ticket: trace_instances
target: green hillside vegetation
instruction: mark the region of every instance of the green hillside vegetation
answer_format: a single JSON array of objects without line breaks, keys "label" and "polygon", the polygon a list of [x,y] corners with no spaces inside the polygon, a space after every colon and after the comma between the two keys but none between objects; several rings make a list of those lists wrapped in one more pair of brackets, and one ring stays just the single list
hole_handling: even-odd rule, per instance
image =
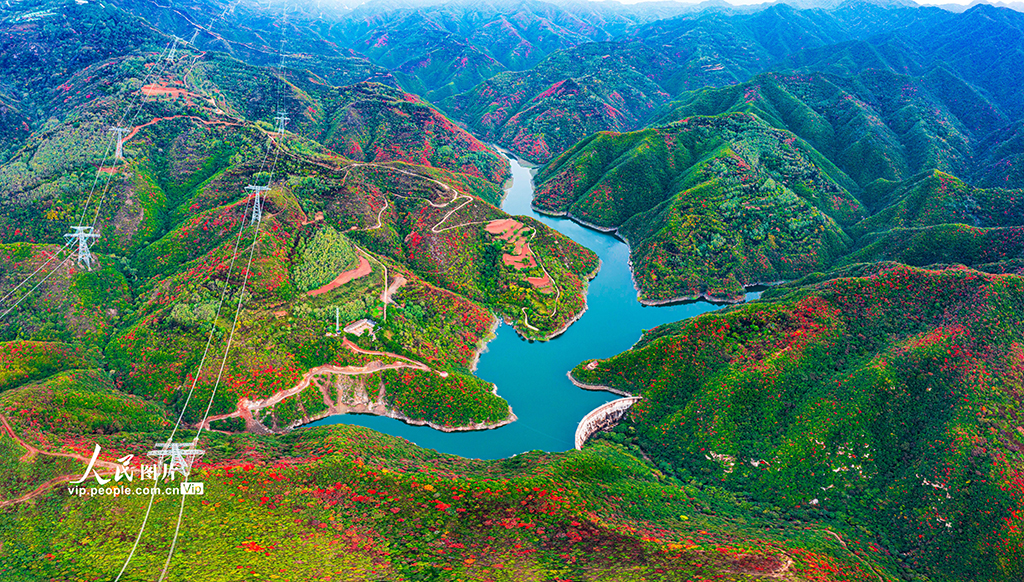
[{"label": "green hillside vegetation", "polygon": [[984,161],[977,174],[978,183],[1000,187],[1019,187],[1024,186],[1024,142],[1024,122],[1018,121],[988,135],[979,145],[978,149]]},{"label": "green hillside vegetation", "polygon": [[412,95],[381,85],[363,83],[337,90],[337,95],[326,98],[324,130],[320,139],[324,145],[356,161],[381,162],[400,160],[471,174],[498,183],[504,182],[509,176],[508,160],[488,148],[476,138],[456,126],[437,111]]},{"label": "green hillside vegetation", "polygon": [[[318,296],[307,295],[352,266],[343,259],[355,259],[355,250],[347,238],[330,225],[305,224],[297,195],[316,193],[307,187],[292,191],[286,188],[272,190],[267,197],[266,212],[248,282],[245,306],[211,414],[224,414],[234,410],[240,398],[264,398],[295,385],[306,370],[326,364],[363,365],[380,358],[358,354],[343,346],[344,337],[325,338],[337,319],[343,324],[369,316],[381,325],[375,341],[368,337],[358,340],[362,348],[386,349],[451,370],[465,370],[490,325],[491,315],[483,308],[451,292],[433,287],[424,298],[427,309],[441,313],[460,311],[463,319],[438,318],[439,327],[421,319],[411,326],[400,310],[391,309],[387,319],[380,297],[385,286],[383,267],[388,266],[392,283],[397,269],[404,274],[409,290],[425,287],[416,275],[384,257],[370,255],[372,272]],[[167,275],[151,277],[139,291],[137,307],[131,319],[107,347],[106,356],[128,391],[164,402],[179,410],[188,394],[177,387],[197,384],[197,398],[209,398],[216,383],[217,370],[208,367],[199,378],[192,379],[210,332],[219,345],[230,330],[240,278],[237,266],[230,272],[234,234],[210,250],[185,263],[169,261]],[[245,239],[254,236],[253,226],[244,227],[240,235]],[[196,422],[198,411],[191,409],[185,421]],[[209,215],[214,223],[225,220],[216,210]],[[243,227],[237,216],[227,232]],[[467,400],[461,406],[476,406]],[[221,306],[222,297],[231,298]],[[172,232],[171,241],[180,239]]]},{"label": "green hillside vegetation", "polygon": [[942,224],[937,226],[912,228],[896,228],[879,233],[872,233],[861,238],[858,243],[859,249],[840,260],[840,265],[885,261],[894,261],[909,265],[924,266],[940,264],[962,264],[973,267],[993,263],[999,263],[1011,258],[1024,255],[1024,230],[1020,227],[996,228],[979,228],[963,224]]},{"label": "green hillside vegetation", "polygon": [[307,71],[292,69],[277,70],[249,65],[221,55],[215,55],[196,72],[197,84],[209,83],[224,108],[248,119],[267,121],[266,131],[275,128],[273,117],[280,111],[286,111],[290,118],[287,131],[311,137],[324,146],[350,159],[369,162],[404,161],[467,173],[500,183],[508,177],[508,162],[464,130],[456,126],[432,107],[415,96],[384,84],[364,81],[369,73],[361,68],[352,68],[348,79],[334,79],[335,86],[312,76]]},{"label": "green hillside vegetation", "polygon": [[28,125],[29,117],[21,110],[16,102],[0,91],[0,141],[0,163],[7,161],[12,154],[19,149],[20,145],[31,133]]},{"label": "green hillside vegetation", "polygon": [[[686,90],[710,86],[722,86],[744,81],[752,76],[777,64],[780,59],[798,50],[830,45],[852,37],[849,27],[830,14],[820,10],[802,11],[785,4],[777,4],[752,13],[730,13],[726,11],[711,10],[650,23],[636,29],[630,36],[658,50],[679,67],[679,76]],[[872,32],[876,33],[887,27],[877,23]]]},{"label": "green hillside vegetation", "polygon": [[302,237],[296,250],[297,258],[292,269],[291,275],[295,289],[300,292],[306,292],[320,287],[330,282],[340,273],[350,270],[359,264],[359,257],[352,245],[345,236],[329,225],[315,231],[311,236]]},{"label": "green hillside vegetation", "polygon": [[381,373],[379,381],[384,386],[389,402],[395,409],[412,418],[422,419],[439,425],[448,427],[467,426],[473,423],[494,423],[508,419],[509,414],[507,402],[495,394],[493,385],[472,376],[456,373],[452,378],[443,378],[433,373],[411,370],[402,371],[388,370]]},{"label": "green hillside vegetation", "polygon": [[910,265],[962,264],[974,267],[1011,260],[1021,256],[1021,227],[1024,223],[1024,191],[993,188],[985,189],[974,187],[953,176],[934,170],[920,174],[902,182],[877,180],[866,188],[862,196],[868,207],[876,210],[873,215],[848,228],[847,232],[855,239],[854,250],[839,262],[844,265],[891,260]]},{"label": "green hillside vegetation", "polygon": [[43,439],[92,434],[111,434],[158,431],[170,426],[166,410],[152,402],[120,392],[108,374],[100,370],[79,369],[58,373],[36,382],[26,383],[0,394],[0,405],[9,416],[9,423],[18,429],[20,435]]},{"label": "green hillside vegetation", "polygon": [[1021,501],[1018,414],[1024,279],[1016,275],[991,275],[963,268],[930,271],[883,263],[857,266],[828,276],[790,284],[765,294],[765,301],[664,326],[648,332],[632,350],[593,366],[579,366],[571,372],[579,381],[606,385],[646,397],[628,417],[645,451],[679,477],[714,480],[729,488],[810,516],[827,517],[859,525],[867,538],[885,547],[909,567],[946,580],[1016,580],[1022,549],[1017,520]]},{"label": "green hillside vegetation", "polygon": [[826,267],[847,251],[850,240],[841,228],[866,215],[861,203],[845,188],[854,186],[848,178],[814,150],[788,132],[776,130],[749,113],[713,117],[695,117],[673,124],[626,134],[603,133],[590,137],[543,168],[538,174],[535,206],[542,211],[565,215],[602,228],[616,228],[628,240],[641,300],[656,301],[702,297],[729,300],[742,296],[742,288],[760,282],[790,279]]},{"label": "green hillside vegetation", "polygon": [[5,296],[23,282],[30,273],[39,268],[56,255],[46,268],[54,273],[44,280],[34,279],[33,301],[22,300],[29,288],[27,284],[13,294],[4,304],[5,315],[0,337],[5,340],[25,340],[71,344],[75,350],[93,350],[102,348],[131,309],[131,291],[128,279],[119,271],[117,262],[107,257],[93,256],[97,263],[91,272],[78,269],[72,261],[65,261],[69,253],[51,245],[31,245],[24,242],[11,245],[1,245],[7,252],[4,257],[13,261],[6,263],[2,279]]},{"label": "green hillside vegetation", "polygon": [[[507,217],[495,207],[509,163],[422,102],[383,85],[365,84],[338,89],[299,79],[295,72],[266,71],[215,55],[168,84],[187,96],[142,100],[138,130],[125,145],[126,161],[98,177],[83,168],[112,164],[100,150],[70,160],[58,154],[68,130],[84,144],[99,133],[94,101],[67,105],[66,124],[56,123],[32,137],[34,182],[12,181],[3,202],[3,241],[57,239],[83,214],[94,216],[102,239],[93,246],[97,265],[91,273],[64,267],[38,289],[43,299],[22,303],[2,324],[4,338],[84,343],[102,351],[100,364],[110,368],[122,389],[180,412],[194,384],[196,400],[212,399],[211,415],[231,414],[242,398],[265,398],[296,385],[307,370],[328,364],[362,366],[402,356],[441,372],[416,399],[404,398],[410,417],[441,422],[496,422],[508,417],[508,405],[487,385],[467,375],[499,314],[508,318],[527,337],[544,338],[570,322],[584,307],[585,280],[596,270],[596,256],[541,224],[534,225],[538,256],[554,285],[545,291],[526,285],[526,277],[544,275],[540,268],[501,280],[502,260],[481,221]],[[358,163],[291,134],[269,134],[263,119],[249,120],[240,115],[264,115],[280,87],[287,87],[288,103],[333,107],[335,139],[358,136],[379,153]],[[5,245],[4,290],[11,289],[48,257],[43,246],[15,243]],[[279,161],[258,237],[250,222],[252,197],[243,187],[272,178],[261,163],[276,148]],[[208,365],[197,379],[192,376],[209,344],[213,355],[230,335],[244,270],[246,289],[223,375]],[[376,337],[325,337],[335,326],[368,317],[380,325]],[[369,258],[372,273],[317,295],[309,295],[359,263],[359,253]],[[275,406],[274,426],[283,429],[301,418],[298,397]],[[87,83],[103,85],[103,74],[118,76],[143,68],[139,63],[96,68]],[[443,417],[426,404],[456,393],[468,395]],[[245,84],[264,77],[270,89],[254,99],[241,100]],[[28,163],[20,156],[0,169],[16,177]],[[299,131],[318,127],[316,111],[295,121]],[[78,168],[78,184],[62,183],[66,168]],[[201,411],[192,406],[184,421],[198,423]],[[396,284],[390,306],[383,303],[384,288]],[[409,152],[398,137],[414,133]],[[374,356],[357,350],[386,351],[393,356]],[[251,266],[245,252],[254,240]],[[274,87],[289,75],[295,83]],[[92,179],[100,186],[90,200]],[[129,78],[124,89],[142,84]]]},{"label": "green hillside vegetation", "polygon": [[[841,579],[862,582],[876,579],[875,571],[893,571],[892,559],[882,555],[847,551],[836,541],[834,532],[785,521],[769,510],[752,516],[752,502],[720,488],[681,483],[621,446],[598,442],[584,451],[555,454],[532,452],[500,461],[477,461],[442,455],[364,428],[345,425],[267,437],[208,435],[207,453],[193,474],[206,485],[202,498],[186,499],[187,522],[188,533],[177,540],[183,559],[175,557],[167,579],[235,580],[242,564],[249,576],[318,578],[329,575],[373,580],[412,579],[522,579],[528,576],[590,580],[679,580],[709,578],[738,582],[780,572],[807,579]],[[65,576],[102,577],[117,574],[132,544],[117,532],[134,532],[149,496],[89,497],[51,496],[46,504],[22,504],[0,514],[0,526],[7,532],[0,567],[12,581]],[[141,573],[162,567],[168,542],[146,535],[147,549],[138,551],[128,571]],[[149,519],[153,531],[173,531],[179,504],[160,494]],[[130,439],[101,437],[105,459],[139,451],[137,434]],[[2,450],[2,462],[14,464],[16,451]],[[104,528],[87,526],[102,514]],[[166,433],[151,433],[149,443]]]},{"label": "green hillside vegetation", "polygon": [[867,203],[875,208],[875,213],[849,229],[851,236],[858,237],[866,233],[883,231],[895,227],[922,227],[950,223],[961,223],[979,227],[1006,227],[1024,225],[1024,190],[995,188],[985,189],[975,187],[954,176],[938,171],[929,171],[902,182],[877,182],[867,189],[864,196]]},{"label": "green hillside vegetation", "polygon": [[639,44],[605,43],[590,43],[571,50],[558,51],[529,71],[498,74],[463,94],[444,100],[443,105],[456,116],[467,121],[468,126],[485,139],[492,140],[529,161],[544,163],[587,136],[602,130],[626,131],[639,128],[668,98],[667,88],[675,83],[671,63],[650,49]]},{"label": "green hillside vegetation", "polygon": [[14,91],[13,97],[21,102],[29,119],[45,118],[42,107],[47,104],[45,94],[58,88],[69,77],[93,64],[123,54],[126,46],[159,51],[166,45],[167,40],[150,28],[138,26],[138,19],[115,7],[96,3],[60,3],[43,1],[6,9],[3,22],[0,26],[0,79],[5,87]]},{"label": "green hillside vegetation", "polygon": [[996,184],[997,167],[1004,165],[1007,154],[1004,147],[992,145],[986,150],[981,141],[1007,122],[1006,116],[978,91],[941,68],[919,78],[874,69],[849,78],[820,74],[762,74],[745,83],[720,89],[693,91],[685,95],[658,119],[660,124],[696,115],[715,115],[727,112],[751,112],[774,126],[797,134],[842,169],[862,187],[877,179],[904,180],[924,170],[934,169],[964,177],[986,176],[992,186],[1007,186],[1005,179]]},{"label": "green hillside vegetation", "polygon": [[371,59],[395,72],[405,87],[434,101],[465,90],[507,68],[479,47],[455,38],[441,23],[421,13],[401,14],[392,22],[367,30],[359,30],[363,24],[357,20],[346,32],[346,43],[367,55]]},{"label": "green hillside vegetation", "polygon": [[0,392],[32,381],[45,378],[61,371],[85,367],[89,361],[72,346],[56,342],[16,341],[0,343]]},{"label": "green hillside vegetation", "polygon": [[616,7],[561,6],[533,1],[519,2],[451,3],[410,7],[392,5],[360,6],[338,27],[346,45],[393,71],[404,87],[435,102],[469,89],[501,72],[529,70],[554,52],[575,47],[591,41],[606,41],[619,34],[631,19],[615,13]]}]

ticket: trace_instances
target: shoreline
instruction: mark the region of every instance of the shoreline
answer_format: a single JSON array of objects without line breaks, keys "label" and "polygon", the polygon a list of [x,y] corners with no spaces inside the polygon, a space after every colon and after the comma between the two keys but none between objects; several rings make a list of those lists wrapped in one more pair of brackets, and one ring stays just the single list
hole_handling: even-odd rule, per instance
[{"label": "shoreline", "polygon": [[567,219],[584,227],[613,236],[624,243],[629,250],[629,257],[627,263],[633,287],[637,294],[637,300],[641,305],[653,307],[696,302],[705,302],[718,305],[735,305],[745,303],[750,289],[760,287],[772,287],[786,282],[786,280],[764,281],[758,281],[743,285],[744,290],[743,294],[729,297],[714,296],[706,292],[664,299],[646,299],[641,297],[642,290],[638,286],[632,261],[632,248],[628,239],[619,233],[620,227],[605,227],[593,224],[579,218],[568,211],[554,211],[538,207],[531,202],[531,208],[535,211],[546,216]]},{"label": "shoreline", "polygon": [[583,290],[583,307],[579,312],[540,341],[549,341],[563,334],[586,313],[589,307],[588,299],[589,289],[589,284],[598,274],[603,264],[599,257],[597,267],[590,273],[584,276],[583,279],[585,286]]},{"label": "shoreline", "polygon": [[[563,334],[584,315],[588,308],[587,296],[589,289],[589,284],[598,274],[602,266],[602,262],[598,256],[598,263],[593,271],[581,277],[584,283],[582,309],[554,330],[544,335],[537,337],[529,337],[517,328],[512,320],[506,316],[496,315],[497,322],[492,329],[492,334],[497,328],[500,321],[508,325],[523,339],[530,341],[549,341]],[[520,165],[531,170],[531,183],[536,170],[540,165],[529,162],[512,152],[492,142],[492,147],[501,154],[514,160]],[[502,186],[504,193],[500,201],[499,208],[503,204],[510,193],[514,183],[514,177],[510,176]],[[606,234],[615,230],[588,224],[571,217],[569,218],[585,226]],[[550,216],[565,216],[544,211],[535,207],[531,198],[530,208],[539,213]],[[486,344],[475,358],[470,369],[471,372],[475,372],[480,355],[486,351]]]},{"label": "shoreline", "polygon": [[[351,409],[343,412],[329,409],[319,414],[304,418],[280,430],[280,433],[287,433],[297,429],[321,427],[310,427],[304,426],[333,416],[358,415],[377,416],[391,418],[412,426],[424,426],[446,433],[496,429],[514,422],[518,419],[509,405],[509,416],[501,421],[491,422],[473,422],[467,425],[453,426],[440,425],[424,419],[417,419],[409,417],[403,413],[386,406],[382,405],[383,412],[374,411],[375,406],[362,411],[362,406],[345,403],[338,405],[347,407]],[[271,433],[278,433],[272,429],[266,428]]]},{"label": "shoreline", "polygon": [[655,300],[638,298],[637,301],[643,305],[648,306],[662,306],[698,302],[705,302],[714,304],[731,305],[740,304],[746,302],[745,295],[727,298],[713,297],[707,293],[700,293],[695,295]]},{"label": "shoreline", "polygon": [[571,370],[566,373],[567,378],[577,387],[585,390],[596,391],[604,391],[616,394],[625,397],[631,397],[635,396],[634,394],[621,390],[616,389],[608,386],[596,384],[587,384],[576,379],[572,376],[572,372]]},{"label": "shoreline", "polygon": [[[558,212],[540,208],[531,203],[531,207],[538,213],[548,216],[567,219],[586,228],[613,236],[627,246],[629,253],[627,263],[633,288],[637,293],[637,302],[645,306],[661,306],[703,301],[708,303],[722,305],[734,305],[746,302],[746,290],[743,295],[725,298],[713,296],[707,293],[700,293],[694,295],[655,300],[642,298],[640,289],[637,283],[631,257],[632,248],[627,238],[619,233],[620,227],[604,227],[590,223],[577,217],[566,211]],[[761,286],[768,286],[780,283],[785,281],[778,281],[773,283],[756,282],[748,285],[744,285],[744,289]]]},{"label": "shoreline", "polygon": [[492,313],[493,321],[489,328],[488,332],[481,337],[474,349],[474,355],[470,364],[469,369],[470,373],[475,374],[480,359],[483,354],[489,351],[488,345],[492,340],[496,338],[496,332],[501,322],[500,318]]},{"label": "shoreline", "polygon": [[[369,375],[385,369],[410,368],[441,374],[421,364],[396,362],[385,364],[375,361],[360,367],[325,365],[312,368],[306,371],[295,386],[274,394],[265,399],[254,401],[244,399],[232,413],[212,418],[207,422],[234,417],[240,417],[246,420],[246,432],[283,434],[325,418],[350,414],[365,414],[392,418],[414,426],[427,426],[441,432],[458,432],[495,429],[519,420],[511,406],[507,406],[508,414],[504,419],[492,422],[471,422],[465,425],[453,426],[440,425],[425,419],[412,418],[388,405],[385,400],[385,388],[383,383],[372,397],[362,382],[345,389],[346,398],[341,400],[342,388],[337,377],[351,378]],[[307,414],[286,426],[268,427],[255,413],[270,408],[289,398],[296,397],[311,386],[317,390],[327,408],[319,413],[312,415]],[[322,386],[313,380],[319,376],[327,378],[328,383]],[[492,393],[497,396],[497,386],[493,384]],[[248,414],[241,412],[243,406]]]},{"label": "shoreline", "polygon": [[531,200],[531,208],[538,213],[547,216],[558,218],[565,218],[587,228],[606,234],[610,234],[628,245],[628,241],[622,236],[618,234],[619,227],[605,227],[588,222],[574,215],[567,211],[554,211],[538,207]]},{"label": "shoreline", "polygon": [[[743,285],[744,289],[744,295],[727,298],[713,297],[706,293],[701,293],[697,295],[655,300],[637,298],[640,303],[647,306],[659,306],[702,301],[714,304],[731,305],[741,304],[746,302],[745,295],[751,292],[750,290],[760,287],[769,288],[785,283],[787,280],[766,281],[758,281]],[[630,269],[632,274],[632,265],[630,261]]]},{"label": "shoreline", "polygon": [[[583,316],[588,309],[587,292],[589,289],[589,282],[593,280],[599,272],[603,264],[599,258],[597,267],[590,273],[584,276],[583,280],[586,286],[584,290],[583,297],[584,302],[581,310],[563,324],[545,336],[534,338],[527,337],[522,333],[508,317],[499,316],[497,319],[512,328],[514,332],[526,341],[537,341],[544,342],[549,341],[563,334],[576,322]],[[497,330],[497,323],[493,328]],[[470,371],[475,371],[475,366]],[[478,363],[479,355],[476,360]]]}]

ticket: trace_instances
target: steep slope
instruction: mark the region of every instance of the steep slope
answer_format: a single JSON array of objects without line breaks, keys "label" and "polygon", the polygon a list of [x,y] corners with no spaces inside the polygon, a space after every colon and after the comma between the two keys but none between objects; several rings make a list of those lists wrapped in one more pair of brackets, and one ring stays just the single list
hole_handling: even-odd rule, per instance
[{"label": "steep slope", "polygon": [[819,74],[762,74],[743,84],[725,88],[692,92],[684,96],[658,121],[663,122],[681,119],[691,115],[712,115],[730,111],[752,112],[777,127],[793,131],[840,167],[863,187],[877,179],[902,180],[922,171],[932,169],[967,177],[976,175],[1005,149],[982,156],[982,139],[1008,123],[1008,117],[977,91],[943,69],[936,69],[921,77],[914,78],[883,71],[870,71],[848,78]]},{"label": "steep slope", "polygon": [[[166,39],[152,30],[138,25],[137,19],[121,10],[97,3],[64,3],[43,1],[31,5],[17,4],[3,8],[3,19],[0,23],[0,81],[13,98],[38,106],[43,105],[38,96],[54,90],[68,77],[89,66],[125,52],[126,47],[132,47],[140,51],[162,49],[166,44]],[[28,113],[34,117],[37,113],[34,106]]]},{"label": "steep slope", "polygon": [[65,100],[77,98],[61,88],[66,79],[75,73],[121,53],[123,46],[135,47],[140,52],[163,49],[165,40],[151,30],[136,26],[136,19],[116,8],[93,3],[34,2],[27,6],[20,3],[0,8],[0,121],[3,125],[0,136],[0,163],[6,162],[22,146],[33,130],[42,125]]},{"label": "steep slope", "polygon": [[[895,11],[873,9],[862,3],[850,3],[850,8],[830,12],[860,39],[833,47],[809,48],[789,56],[786,60],[788,66],[794,66],[808,72],[827,72],[848,76],[872,69],[887,69],[901,74],[920,75],[938,66],[944,67],[960,79],[980,89],[984,95],[1013,119],[1019,119],[1024,113],[1024,101],[1017,78],[1024,63],[1024,13],[979,3],[959,15],[932,7]],[[879,20],[901,14],[892,27],[878,26]]]},{"label": "steep slope", "polygon": [[477,176],[498,183],[504,182],[510,175],[508,161],[414,96],[382,85],[364,83],[338,89],[321,98],[323,115],[322,130],[316,131],[323,145],[353,160],[370,162],[407,161]]},{"label": "steep slope", "polygon": [[724,12],[712,11],[651,23],[633,32],[630,36],[663,53],[682,69],[682,88],[692,90],[707,86],[720,86],[744,81],[756,74],[770,68],[773,62],[797,50],[834,44],[851,38],[844,28],[826,13],[818,11],[799,11],[783,3],[751,15],[730,15]]},{"label": "steep slope", "polygon": [[531,161],[544,163],[589,135],[602,130],[626,131],[640,127],[673,92],[675,68],[655,51],[636,43],[591,43],[572,50],[557,52],[529,71],[497,75],[469,91],[443,102],[443,106],[455,116],[466,121],[469,127],[483,139],[492,140]]},{"label": "steep slope", "polygon": [[[328,402],[299,386],[304,374],[331,374],[339,365],[361,370],[358,379],[383,384],[372,410],[443,428],[489,426],[515,419],[505,402],[469,372],[498,315],[532,338],[542,339],[565,328],[583,308],[586,280],[596,274],[597,257],[540,223],[530,223],[511,241],[489,226],[510,218],[496,208],[508,163],[418,99],[377,83],[331,88],[293,70],[268,70],[216,55],[176,64],[142,82],[146,61],[120,58],[95,66],[66,81],[67,91],[74,95],[54,119],[27,140],[32,149],[1,167],[0,241],[6,243],[0,280],[5,296],[41,266],[40,288],[25,287],[4,300],[3,338],[61,339],[104,350],[102,365],[115,369],[122,388],[180,411],[191,383],[198,398],[211,398],[212,414],[234,416],[247,401],[249,430],[281,429],[344,407],[340,395]],[[110,97],[90,99],[83,88],[109,86],[125,77],[123,92],[139,96],[121,162],[103,150]],[[234,345],[219,388],[215,369],[193,377],[209,337],[226,338],[231,296],[237,292],[246,268],[245,325],[233,331]],[[76,266],[66,250],[34,242],[56,240],[82,219],[101,236],[92,246],[97,266],[89,273]],[[368,152],[359,162],[339,156],[301,133],[315,133],[327,128],[331,145],[362,143]],[[272,180],[258,234],[251,222],[251,196],[244,186]],[[336,325],[369,317],[377,321],[376,337],[326,336]],[[295,119],[281,135],[266,120],[280,105]],[[252,247],[250,265],[235,247],[247,240]],[[270,159],[277,159],[276,174],[270,175]],[[201,420],[192,409],[185,422]],[[510,264],[503,254],[523,259]]]},{"label": "steep slope", "polygon": [[502,64],[476,47],[457,37],[427,16],[418,12],[404,16],[386,27],[374,28],[368,34],[351,42],[355,49],[365,53],[376,62],[396,72],[406,88],[434,99],[440,99],[452,94],[463,91],[506,69]]},{"label": "steep slope", "polygon": [[[270,122],[265,129],[276,129],[275,115],[282,111],[291,117],[286,129],[310,137],[338,153],[355,160],[371,162],[404,161],[472,174],[499,183],[507,179],[509,172],[507,160],[455,125],[435,109],[413,95],[387,85],[365,81],[361,69],[351,70],[343,87],[333,86],[300,70],[289,68],[270,69],[247,65],[229,57],[215,55],[197,65],[193,75],[202,79],[196,83],[211,82],[222,102],[220,106],[245,118]],[[345,73],[338,70],[333,76],[340,77]]]},{"label": "steep slope", "polygon": [[1008,9],[979,4],[946,23],[908,28],[904,33],[918,43],[927,63],[943,63],[965,80],[985,90],[993,101],[1016,120],[1024,115],[1024,91],[1019,82],[1019,75],[1024,65],[1024,14]]},{"label": "steep slope", "polygon": [[893,228],[885,231],[867,234],[858,240],[857,250],[839,260],[840,265],[885,261],[895,261],[903,264],[919,266],[961,264],[977,268],[993,264],[1024,258],[1024,226],[983,228],[954,223],[945,223],[929,227]]},{"label": "steep slope", "polygon": [[966,224],[977,227],[1003,227],[1024,225],[1024,190],[977,188],[953,176],[937,171],[931,171],[920,174],[906,181],[897,183],[880,181],[865,191],[865,202],[876,212],[848,230],[854,238],[870,232],[878,232],[897,227],[924,227],[947,223]]},{"label": "steep slope", "polygon": [[978,157],[977,181],[981,184],[996,187],[1024,187],[1024,121],[1018,121],[988,135],[977,147]]},{"label": "steep slope", "polygon": [[559,6],[530,0],[490,2],[453,2],[411,7],[389,7],[382,3],[366,3],[345,17],[341,28],[347,46],[369,56],[373,61],[396,71],[404,87],[435,102],[465,91],[500,72],[524,70],[535,66],[552,53],[594,41],[611,40],[611,34]]},{"label": "steep slope", "polygon": [[932,271],[885,264],[863,265],[770,292],[770,300],[665,326],[648,332],[633,349],[611,359],[581,365],[571,372],[578,381],[609,386],[645,397],[629,414],[644,450],[682,477],[712,481],[785,507],[803,509],[810,515],[835,515],[863,525],[861,543],[874,542],[908,567],[942,580],[1015,580],[1020,574],[1019,509],[1024,499],[1021,483],[1019,400],[1024,339],[1024,279],[1017,275],[991,275],[963,268]]},{"label": "steep slope", "polygon": [[9,158],[21,145],[31,132],[29,125],[30,118],[24,113],[16,102],[5,95],[0,94],[0,141],[0,164],[6,162]]},{"label": "steep slope", "polygon": [[737,300],[744,286],[794,277],[826,267],[846,251],[849,240],[841,228],[864,217],[864,209],[843,185],[852,186],[849,178],[789,132],[777,130],[750,114],[733,114],[714,117],[696,117],[668,125],[626,134],[600,133],[584,141],[546,166],[537,176],[535,206],[542,211],[566,215],[599,228],[614,229],[629,241],[635,278],[642,302],[658,302],[706,297],[722,300]]},{"label": "steep slope", "polygon": [[1024,257],[1024,190],[996,189],[983,189],[972,186],[953,176],[937,171],[930,171],[901,182],[876,181],[864,191],[865,201],[874,212],[871,216],[848,228],[847,232],[856,240],[855,251],[842,259],[841,264],[890,260],[918,266],[937,264],[961,264],[977,267]]}]

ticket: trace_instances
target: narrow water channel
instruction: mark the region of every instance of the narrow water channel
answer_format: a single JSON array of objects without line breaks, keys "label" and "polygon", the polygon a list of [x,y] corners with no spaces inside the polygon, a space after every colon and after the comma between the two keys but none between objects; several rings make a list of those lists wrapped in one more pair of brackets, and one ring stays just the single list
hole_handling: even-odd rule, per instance
[{"label": "narrow water channel", "polygon": [[[569,220],[541,215],[532,210],[533,187],[531,170],[511,158],[513,183],[501,207],[510,214],[532,216],[599,254],[602,264],[599,275],[590,282],[587,298],[588,310],[564,334],[548,342],[529,342],[520,338],[510,326],[502,324],[480,360],[476,375],[497,385],[498,394],[509,402],[519,421],[494,430],[446,433],[423,427],[415,427],[393,419],[368,415],[344,415],[325,418],[308,426],[343,423],[363,426],[405,438],[420,446],[469,458],[496,459],[535,449],[554,452],[571,449],[577,424],[592,409],[619,396],[613,394],[579,389],[568,380],[566,373],[584,359],[609,357],[626,350],[639,339],[643,330],[721,308],[714,304],[700,302],[658,307],[644,307],[637,300],[628,264],[628,247],[615,237],[586,228]],[[748,300],[756,297],[759,293],[749,293]]]}]

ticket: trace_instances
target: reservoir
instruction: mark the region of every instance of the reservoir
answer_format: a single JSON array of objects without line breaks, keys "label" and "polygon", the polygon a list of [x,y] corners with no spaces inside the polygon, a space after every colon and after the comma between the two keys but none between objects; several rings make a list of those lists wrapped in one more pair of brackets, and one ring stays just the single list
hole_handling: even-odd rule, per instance
[{"label": "reservoir", "polygon": [[[411,426],[394,419],[369,415],[345,415],[329,417],[306,426],[320,426],[339,423],[358,425],[407,439],[422,447],[470,458],[488,459],[503,458],[531,450],[555,452],[573,449],[576,425],[593,408],[620,397],[608,392],[582,390],[571,383],[565,374],[583,360],[609,357],[629,349],[640,337],[643,330],[719,309],[723,306],[701,301],[661,307],[644,307],[638,302],[628,263],[629,247],[616,237],[584,227],[567,219],[544,216],[532,210],[533,186],[531,170],[511,158],[513,182],[501,207],[511,215],[524,215],[536,218],[595,252],[601,259],[600,273],[589,283],[586,313],[560,336],[547,342],[529,342],[522,339],[510,326],[502,324],[480,359],[476,374],[497,386],[498,395],[508,401],[518,418],[516,422],[493,430],[446,433],[426,427]],[[747,300],[755,298],[759,293],[748,293]]]}]

